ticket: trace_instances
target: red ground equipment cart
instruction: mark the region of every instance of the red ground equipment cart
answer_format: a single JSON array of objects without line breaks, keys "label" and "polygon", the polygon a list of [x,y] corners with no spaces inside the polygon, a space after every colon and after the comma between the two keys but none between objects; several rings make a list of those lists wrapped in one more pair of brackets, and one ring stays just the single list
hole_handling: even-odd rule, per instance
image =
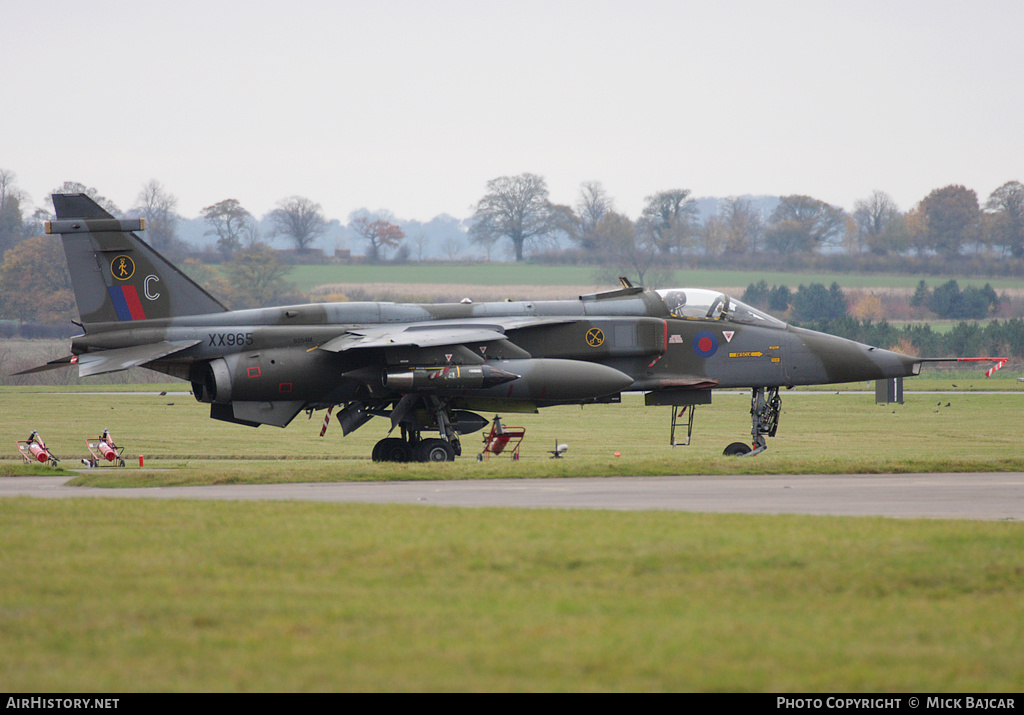
[{"label": "red ground equipment cart", "polygon": [[518,462],[521,443],[525,436],[525,428],[501,425],[500,417],[495,415],[489,434],[484,437],[484,449],[477,457],[480,462],[488,455],[501,455],[511,444],[512,448],[510,453],[513,460]]},{"label": "red ground equipment cart", "polygon": [[34,462],[44,463],[49,462],[52,467],[56,467],[60,460],[51,453],[46,446],[36,430],[33,430],[28,439],[15,442],[23,459],[26,464]]},{"label": "red ground equipment cart", "polygon": [[86,439],[86,446],[91,455],[92,459],[83,459],[82,462],[91,467],[98,467],[102,462],[115,463],[120,467],[125,467],[125,461],[121,456],[124,447],[117,447],[108,430],[104,430],[100,438]]}]

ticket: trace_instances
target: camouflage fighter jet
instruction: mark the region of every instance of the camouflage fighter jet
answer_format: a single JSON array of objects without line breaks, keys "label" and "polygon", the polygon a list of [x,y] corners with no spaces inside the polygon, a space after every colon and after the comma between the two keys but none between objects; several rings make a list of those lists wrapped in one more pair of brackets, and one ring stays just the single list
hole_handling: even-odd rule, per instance
[{"label": "camouflage fighter jet", "polygon": [[340,408],[337,418],[345,436],[376,416],[390,421],[390,434],[375,445],[372,458],[383,461],[449,461],[461,454],[460,437],[488,424],[477,412],[532,412],[551,405],[619,402],[622,391],[644,391],[646,404],[672,406],[672,440],[679,408],[690,408],[690,431],[694,405],[710,404],[714,388],[751,388],[752,445],[737,442],[726,447],[726,454],[758,454],[778,427],[781,387],[889,379],[918,374],[924,360],[789,325],[720,292],[703,289],[646,290],[623,281],[623,288],[560,301],[524,301],[419,305],[369,302],[315,304],[230,311],[133,233],[144,229],[144,221],[116,219],[84,194],[54,194],[57,220],[47,223],[47,233],[61,234],[84,332],[72,339],[72,355],[32,371],[76,364],[82,377],[142,366],[191,382],[196,400],[210,404],[210,417],[252,427],[264,424],[285,427],[302,411]]}]

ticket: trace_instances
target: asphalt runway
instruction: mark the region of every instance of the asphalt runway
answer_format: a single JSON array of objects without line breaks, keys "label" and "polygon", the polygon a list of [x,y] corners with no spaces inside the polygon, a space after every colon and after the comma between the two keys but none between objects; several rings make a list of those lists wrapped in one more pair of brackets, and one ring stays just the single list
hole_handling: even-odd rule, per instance
[{"label": "asphalt runway", "polygon": [[108,489],[65,486],[66,477],[0,477],[0,497],[26,496],[44,498],[76,497],[241,500],[288,500],[440,506],[676,511],[724,513],[877,516],[903,518],[937,518],[1024,521],[1024,473],[930,473],[891,475],[757,475],[701,477],[637,477],[360,483],[320,483],[167,487]]}]

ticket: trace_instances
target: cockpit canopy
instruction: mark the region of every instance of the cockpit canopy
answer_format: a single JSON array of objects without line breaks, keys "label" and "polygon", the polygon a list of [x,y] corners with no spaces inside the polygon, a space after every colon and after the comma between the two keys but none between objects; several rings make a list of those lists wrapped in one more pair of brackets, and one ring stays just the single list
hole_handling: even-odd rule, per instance
[{"label": "cockpit canopy", "polygon": [[711,290],[685,288],[687,289],[664,289],[656,291],[663,301],[670,315],[678,318],[708,320],[729,320],[740,324],[757,325],[766,327],[785,328],[785,323],[744,303],[731,298],[723,293]]}]

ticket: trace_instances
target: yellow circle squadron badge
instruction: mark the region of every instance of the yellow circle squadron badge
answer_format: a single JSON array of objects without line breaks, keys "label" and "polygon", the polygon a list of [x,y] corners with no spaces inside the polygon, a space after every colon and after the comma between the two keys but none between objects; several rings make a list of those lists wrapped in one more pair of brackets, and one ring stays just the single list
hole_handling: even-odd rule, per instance
[{"label": "yellow circle squadron badge", "polygon": [[114,278],[122,281],[130,279],[134,275],[135,269],[134,261],[129,256],[123,255],[118,255],[111,261],[111,271]]},{"label": "yellow circle squadron badge", "polygon": [[591,328],[586,335],[586,342],[592,347],[598,347],[602,345],[605,339],[603,331],[598,328]]}]

